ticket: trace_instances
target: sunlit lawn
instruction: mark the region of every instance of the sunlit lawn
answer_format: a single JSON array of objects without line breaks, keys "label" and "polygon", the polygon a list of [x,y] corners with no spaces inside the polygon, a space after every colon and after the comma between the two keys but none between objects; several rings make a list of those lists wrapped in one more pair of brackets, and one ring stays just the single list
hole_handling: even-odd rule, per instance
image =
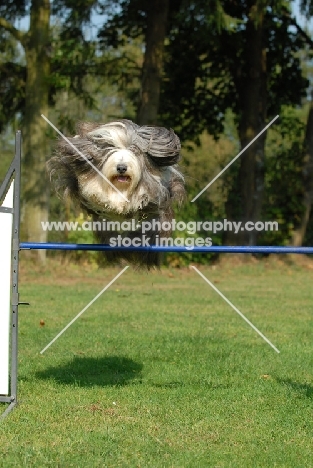
[{"label": "sunlit lawn", "polygon": [[312,308],[313,296],[311,263],[301,267],[272,261],[237,265],[234,261],[218,267],[198,267],[280,350],[279,355],[266,343],[192,270],[165,270],[148,274],[136,273],[130,268],[41,356],[41,351],[74,316],[118,273],[119,269],[99,270],[50,262],[45,270],[25,265],[21,273],[21,300],[31,302],[31,307],[20,307],[19,396],[20,404],[0,425],[0,466],[7,467],[253,467],[313,467],[313,327]]}]

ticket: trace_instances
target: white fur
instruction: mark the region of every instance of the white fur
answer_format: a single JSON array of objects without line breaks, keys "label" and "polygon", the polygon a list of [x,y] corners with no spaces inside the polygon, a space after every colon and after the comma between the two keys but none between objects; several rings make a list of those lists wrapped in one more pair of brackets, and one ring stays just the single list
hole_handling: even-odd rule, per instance
[{"label": "white fur", "polygon": [[[102,172],[105,178],[96,173],[94,178],[86,180],[84,176],[79,177],[79,184],[82,195],[87,199],[91,201],[100,207],[104,205],[118,213],[126,213],[134,209],[131,199],[128,203],[121,195],[120,191],[128,200],[139,183],[141,176],[140,166],[138,160],[130,150],[123,149],[112,152],[102,168]],[[122,175],[130,178],[130,182],[119,182],[116,178],[119,174],[117,170],[117,166],[122,163],[127,166],[127,171]],[[108,179],[119,191],[114,190],[112,186],[105,180]]]},{"label": "white fur", "polygon": [[[102,126],[93,131],[88,133],[88,137],[97,143],[101,143],[103,142],[108,143],[116,148],[127,148],[131,143],[128,137],[127,132],[125,132],[125,125],[121,122],[113,122],[115,123],[110,123]],[[119,125],[121,128],[120,130]]]}]

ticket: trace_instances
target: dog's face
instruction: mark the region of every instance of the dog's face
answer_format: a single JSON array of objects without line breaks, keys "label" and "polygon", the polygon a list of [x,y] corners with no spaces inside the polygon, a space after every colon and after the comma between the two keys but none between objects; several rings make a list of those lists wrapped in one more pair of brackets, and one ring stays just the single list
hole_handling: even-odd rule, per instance
[{"label": "dog's face", "polygon": [[172,131],[158,127],[139,126],[128,120],[123,120],[103,125],[91,124],[81,124],[78,128],[78,134],[67,141],[60,140],[57,149],[57,156],[48,161],[48,169],[51,175],[58,175],[58,184],[64,193],[79,201],[81,205],[91,212],[100,213],[113,212],[120,214],[134,213],[150,203],[160,206],[166,200],[171,198],[170,192],[173,181],[179,179],[183,190],[183,177],[177,169],[172,167],[179,160],[180,144],[178,137]]},{"label": "dog's face", "polygon": [[109,209],[120,213],[128,211],[130,201],[125,201],[130,199],[140,183],[142,176],[140,160],[134,153],[126,149],[120,149],[115,151],[111,151],[109,156],[105,158],[104,162],[100,169],[99,173],[95,171],[89,172],[88,176],[84,175],[78,176],[79,191],[86,201],[94,204],[94,208],[98,211]]},{"label": "dog's face", "polygon": [[124,149],[113,152],[103,166],[102,172],[104,175],[115,187],[121,191],[125,191],[131,194],[137,186],[141,178],[141,170],[138,158],[131,152],[131,151]]},{"label": "dog's face", "polygon": [[108,184],[108,189],[114,185],[119,191],[131,194],[137,186],[141,178],[141,170],[139,160],[131,149],[131,142],[130,135],[127,134],[127,127],[123,122],[113,124],[109,124],[101,126],[87,134],[87,137],[96,145],[103,147],[103,158],[104,162],[101,171],[104,176],[112,185]]}]

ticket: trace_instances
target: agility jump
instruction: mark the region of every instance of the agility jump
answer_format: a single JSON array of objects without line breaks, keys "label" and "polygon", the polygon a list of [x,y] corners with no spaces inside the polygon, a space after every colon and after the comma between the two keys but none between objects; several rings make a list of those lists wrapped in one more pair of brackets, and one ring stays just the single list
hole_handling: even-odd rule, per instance
[{"label": "agility jump", "polygon": [[26,303],[20,303],[18,289],[19,251],[33,249],[55,250],[126,251],[136,252],[140,255],[144,252],[155,254],[162,252],[195,252],[207,254],[212,252],[219,253],[245,253],[284,254],[313,254],[313,247],[238,246],[227,246],[195,247],[191,250],[186,247],[163,247],[152,245],[148,247],[113,247],[103,244],[75,244],[53,243],[20,242],[20,206],[21,184],[21,132],[17,131],[15,142],[15,156],[5,177],[0,187],[0,229],[0,256],[1,260],[0,273],[0,402],[7,403],[8,407],[0,417],[4,417],[18,404],[17,391],[18,376],[17,372],[18,364],[18,306]]}]

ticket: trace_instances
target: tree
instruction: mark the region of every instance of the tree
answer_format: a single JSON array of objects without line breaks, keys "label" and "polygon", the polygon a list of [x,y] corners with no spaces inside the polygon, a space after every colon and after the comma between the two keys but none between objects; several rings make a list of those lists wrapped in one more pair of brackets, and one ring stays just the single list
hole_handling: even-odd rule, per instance
[{"label": "tree", "polygon": [[[69,31],[66,27],[61,28],[58,37],[55,37],[56,28],[50,27],[51,6],[49,0],[40,0],[24,1],[20,0],[16,2],[10,2],[0,6],[0,30],[8,45],[8,34],[14,38],[24,50],[24,59],[18,62],[10,60],[1,64],[2,84],[0,92],[5,104],[1,107],[0,122],[2,129],[19,113],[22,117],[23,146],[24,152],[22,185],[23,195],[23,217],[25,229],[25,235],[27,240],[43,242],[47,241],[47,232],[41,229],[41,222],[48,219],[48,193],[49,187],[45,178],[45,161],[50,152],[47,134],[47,123],[42,119],[41,114],[48,116],[49,107],[54,101],[57,89],[65,88],[71,90],[92,102],[83,90],[82,79],[88,69],[89,63],[84,67],[86,56],[81,50],[90,52],[90,48],[80,46],[85,43],[81,29],[76,25],[75,30]],[[29,30],[25,32],[14,27],[12,19],[23,17],[29,13],[30,20]],[[42,261],[45,257],[45,251],[39,249],[38,256]]]},{"label": "tree", "polygon": [[[144,49],[142,65],[134,72],[140,76],[140,86],[136,91],[133,97],[137,111],[137,115],[136,119],[138,124],[157,124],[159,111],[161,87],[163,75],[164,51],[168,28],[169,17],[176,2],[168,0],[152,0],[148,2],[144,0],[121,0],[119,3],[120,10],[117,13],[112,7],[112,13],[104,26],[100,31],[99,36],[103,47],[121,50],[127,41],[129,42],[135,39],[141,38],[141,49]],[[125,58],[129,60],[126,64],[126,73],[128,82],[132,81],[133,68],[133,64],[130,57]],[[99,1],[99,5],[103,5],[108,3]],[[125,57],[125,56],[121,56],[120,64]],[[113,6],[116,2],[108,2]],[[122,67],[124,75],[125,73],[125,67]]]},{"label": "tree", "polygon": [[[296,53],[304,46],[304,40],[290,27],[291,23],[285,15],[285,2],[278,1],[268,5],[258,0],[232,2],[220,2],[224,15],[219,23],[213,20],[203,2],[197,1],[180,13],[180,22],[172,32],[166,55],[169,59],[165,65],[166,74],[161,101],[161,117],[166,124],[171,123],[182,137],[194,138],[205,129],[217,136],[221,133],[226,109],[231,108],[236,118],[238,134],[242,149],[265,127],[266,122],[278,114],[282,105],[299,105],[304,96],[308,82],[302,75],[300,60]],[[264,134],[241,157],[233,170],[233,185],[229,193],[227,208],[227,218],[254,221],[260,219],[264,192],[264,146],[266,135]],[[243,232],[235,238],[229,235],[226,241],[239,243],[256,244],[256,232]],[[183,48],[188,66],[179,53]]]},{"label": "tree", "polygon": [[169,0],[151,0],[147,6],[147,24],[145,38],[145,49],[144,60],[142,69],[141,90],[141,100],[138,111],[137,122],[141,125],[151,125],[157,123],[159,106],[161,82],[162,78],[164,45],[165,42]]},{"label": "tree", "polygon": [[[46,134],[46,122],[42,119],[41,114],[48,116],[49,108],[49,86],[50,64],[50,0],[33,0],[30,12],[30,27],[28,33],[23,38],[21,42],[24,48],[27,67],[27,76],[25,86],[25,109],[23,125],[24,157],[23,173],[24,187],[24,203],[23,212],[26,219],[27,237],[29,241],[35,239],[39,242],[47,242],[47,234],[41,227],[41,222],[48,220],[48,185],[43,175],[43,171],[49,150]],[[38,251],[39,259],[44,260],[44,251]]]},{"label": "tree", "polygon": [[303,244],[311,212],[313,200],[313,103],[311,102],[308,115],[304,145],[305,156],[304,157],[304,163],[302,169],[303,197],[303,212],[299,224],[294,231],[292,238],[292,246],[300,246]]},{"label": "tree", "polygon": [[[247,10],[247,18],[244,33],[241,56],[241,66],[232,63],[231,72],[237,93],[239,106],[238,125],[238,132],[242,150],[265,128],[267,113],[267,60],[266,53],[264,23],[265,9],[261,1],[251,2]],[[264,152],[265,134],[262,134],[255,143],[247,148],[241,157],[239,171],[232,192],[236,191],[239,195],[237,199],[233,196],[229,197],[227,206],[228,210],[227,217],[232,220],[238,215],[243,222],[251,221],[255,223],[260,219],[264,192],[264,170],[265,156]],[[240,231],[237,236],[227,235],[229,241],[241,244],[255,245],[257,231]]]},{"label": "tree", "polygon": [[[30,27],[27,33],[17,29],[4,17],[0,17],[0,26],[13,36],[21,45],[24,49],[27,66],[27,71],[25,79],[25,93],[24,98],[25,109],[23,127],[24,158],[23,175],[25,200],[24,207],[24,216],[27,220],[27,239],[42,242],[46,241],[46,234],[41,228],[40,221],[47,220],[47,187],[42,172],[47,151],[45,122],[41,119],[41,113],[48,114],[48,82],[50,71],[49,46],[50,10],[50,0],[33,0],[30,9]],[[38,255],[43,259],[44,251]]]}]

